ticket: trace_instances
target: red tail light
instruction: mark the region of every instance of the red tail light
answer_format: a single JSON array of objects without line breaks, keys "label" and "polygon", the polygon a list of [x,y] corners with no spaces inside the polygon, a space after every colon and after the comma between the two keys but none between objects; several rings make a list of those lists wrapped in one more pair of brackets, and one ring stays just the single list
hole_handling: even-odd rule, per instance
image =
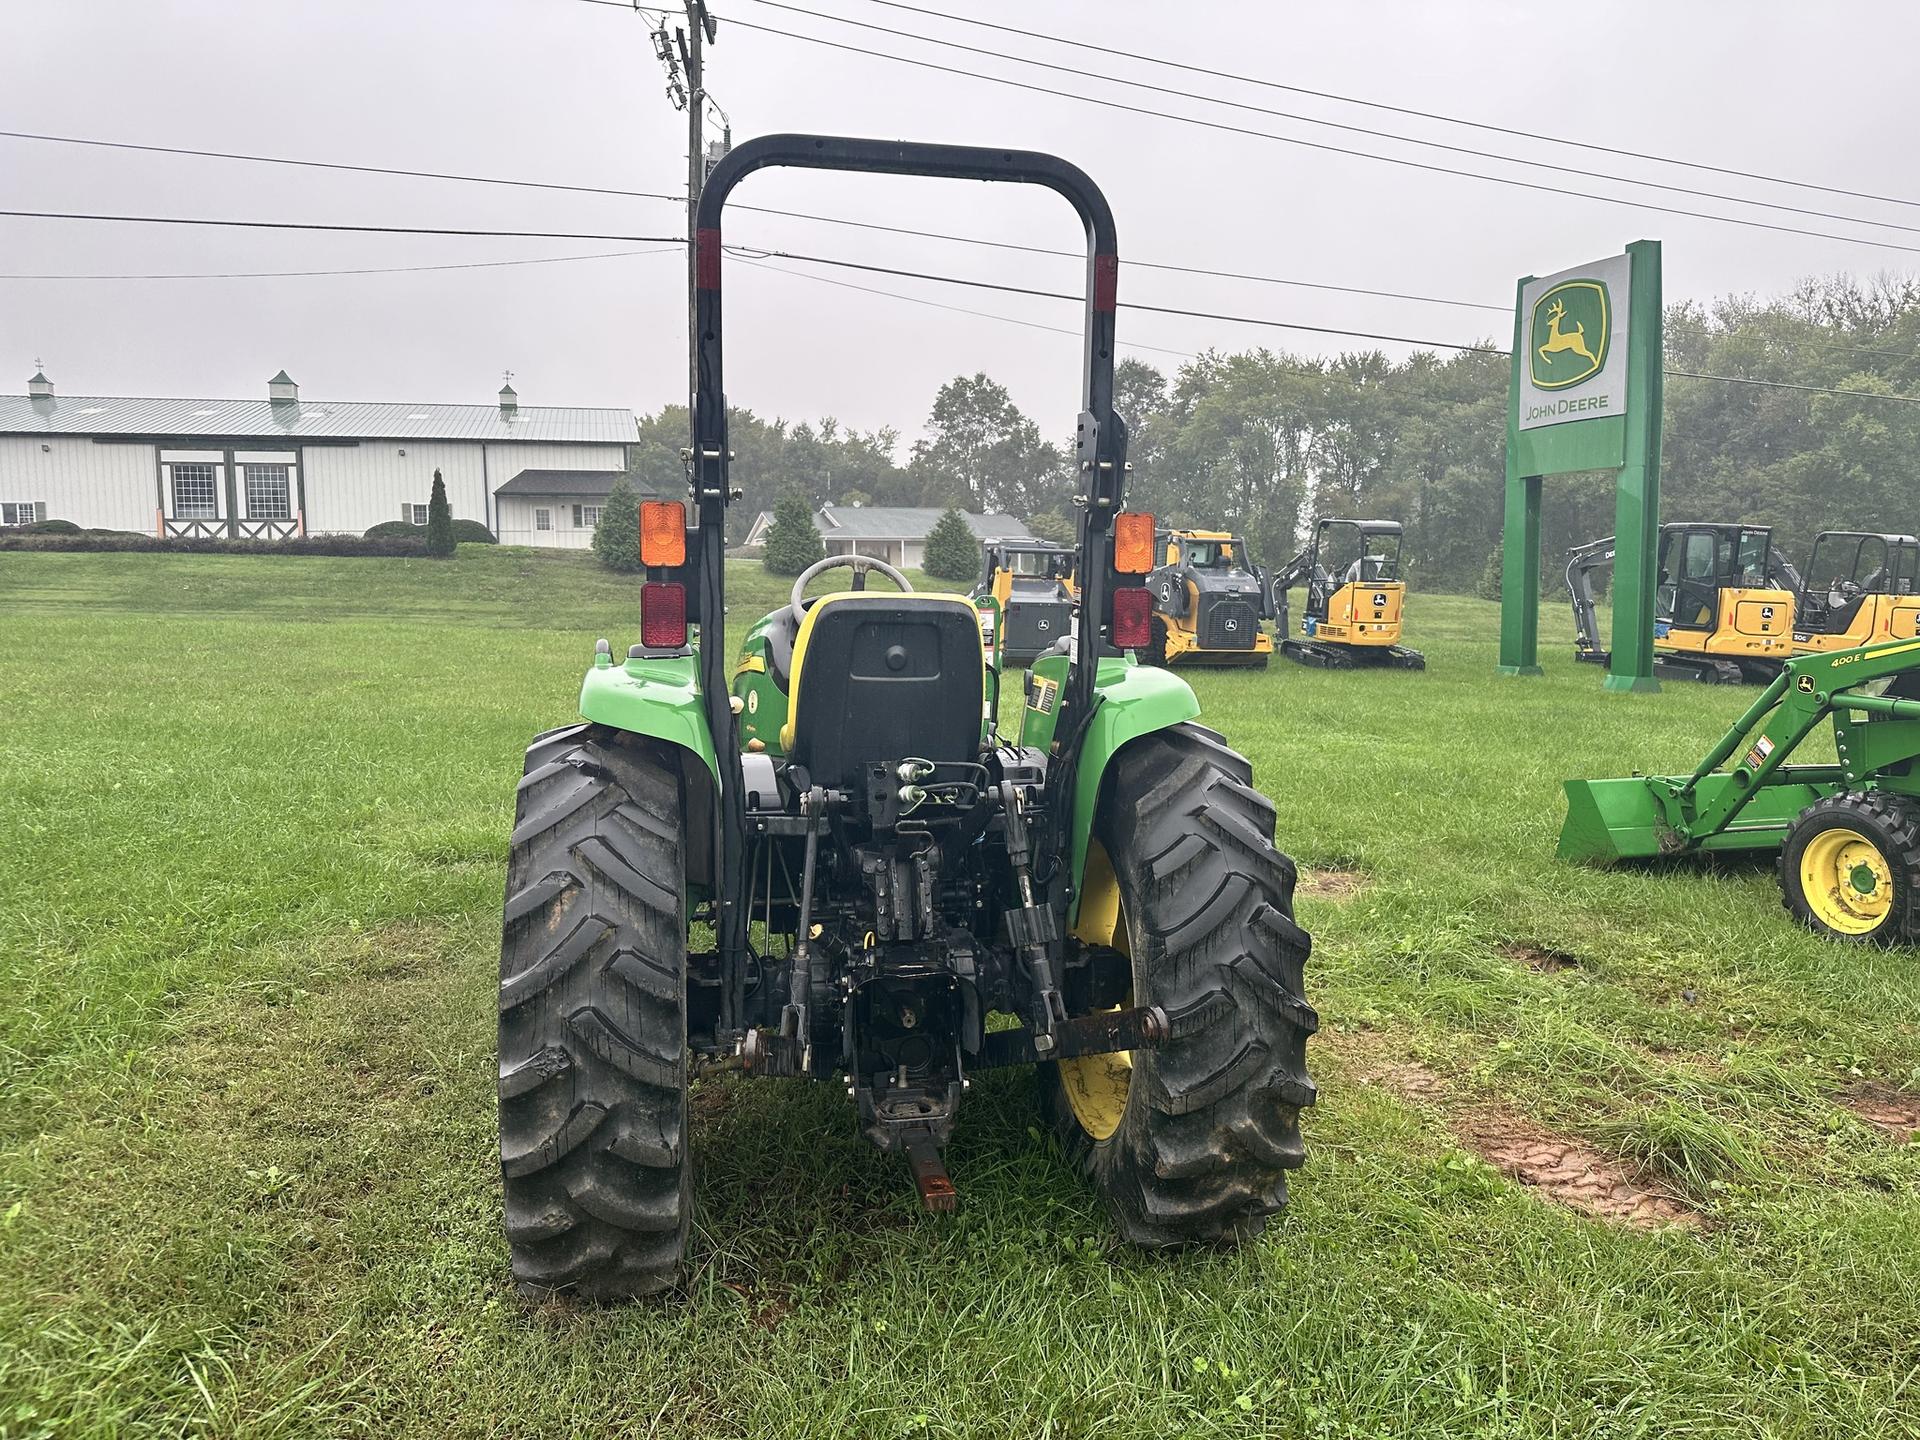
[{"label": "red tail light", "polygon": [[1143,586],[1117,588],[1112,595],[1112,617],[1110,631],[1112,643],[1119,649],[1137,649],[1147,647],[1152,639],[1153,594]]},{"label": "red tail light", "polygon": [[644,647],[652,649],[671,649],[686,645],[688,631],[685,586],[668,583],[648,583],[643,585],[641,595],[641,642]]}]

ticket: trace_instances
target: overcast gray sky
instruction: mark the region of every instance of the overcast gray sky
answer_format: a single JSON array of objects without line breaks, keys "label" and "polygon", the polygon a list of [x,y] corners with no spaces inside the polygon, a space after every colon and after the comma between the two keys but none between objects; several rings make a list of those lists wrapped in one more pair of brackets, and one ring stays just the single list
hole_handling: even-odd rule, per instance
[{"label": "overcast gray sky", "polygon": [[[1920,233],[1751,209],[1430,150],[1057,73],[813,19],[754,0],[712,0],[722,20],[708,79],[740,138],[773,130],[812,130],[1054,150],[1087,168],[1114,201],[1127,300],[1444,340],[1507,336],[1495,313],[1125,268],[1131,258],[1509,305],[1516,275],[1551,272],[1649,237],[1664,240],[1668,299],[1782,289],[1808,273],[1913,271],[1915,252],[1746,228],[1439,174],[1092,106],[752,32],[725,17],[1302,139],[1920,247]],[[645,16],[585,0],[342,0],[292,5],[182,0],[10,0],[0,8],[0,129],[669,192],[684,185],[684,118],[669,107]],[[1916,116],[1907,63],[1920,49],[1920,10],[1909,3],[1616,3],[1579,13],[1564,4],[1356,0],[1335,4],[925,0],[927,7],[1359,98],[1882,195],[1920,198],[1910,157]],[[284,365],[312,399],[486,401],[511,367],[524,404],[624,404],[644,413],[685,394],[684,271],[676,252],[571,263],[407,274],[235,280],[0,280],[0,391],[18,393],[38,359],[63,393],[251,397]],[[1077,402],[1076,340],[728,262],[729,394],[756,412],[919,431],[937,385],[957,373],[990,372],[1051,435],[1068,431]],[[673,235],[684,219],[672,203],[121,152],[0,138],[0,208]],[[0,271],[10,275],[351,268],[549,257],[637,247],[593,242],[249,231],[0,218]],[[1081,244],[1072,215],[1056,198],[1021,188],[766,172],[734,192],[738,201],[1060,248]],[[1131,62],[1107,59],[1101,73],[1474,148],[1917,227],[1920,209],[1587,153]],[[1077,288],[1076,262],[740,212],[728,240],[1049,289]],[[1122,311],[1121,340],[1181,352],[1258,345],[1321,354],[1362,342]],[[795,0],[810,9],[1068,65],[1093,64],[1088,53],[853,0]],[[824,271],[881,290],[1072,329],[1073,306],[915,281]],[[1171,369],[1179,355],[1137,351]]]}]

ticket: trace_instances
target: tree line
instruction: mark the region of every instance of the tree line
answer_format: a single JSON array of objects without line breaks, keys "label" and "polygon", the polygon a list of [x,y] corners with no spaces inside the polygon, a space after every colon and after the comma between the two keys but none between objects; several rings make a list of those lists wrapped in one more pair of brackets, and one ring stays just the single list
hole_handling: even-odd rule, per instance
[{"label": "tree line", "polygon": [[[1133,358],[1116,368],[1116,406],[1130,424],[1130,506],[1151,510],[1167,523],[1240,531],[1264,564],[1284,563],[1318,515],[1366,515],[1403,521],[1407,565],[1415,584],[1439,591],[1475,589],[1499,540],[1502,520],[1508,335],[1480,340],[1501,353],[1415,353],[1397,362],[1374,350],[1308,358],[1271,350],[1210,351],[1168,372]],[[1774,524],[1777,547],[1803,561],[1819,528],[1918,531],[1912,473],[1920,447],[1920,404],[1866,397],[1920,395],[1920,280],[1808,279],[1781,297],[1730,296],[1668,307],[1663,516]],[[755,513],[790,492],[814,507],[826,502],[949,507],[1015,513],[1046,538],[1071,538],[1072,443],[1049,440],[999,383],[980,373],[951,380],[934,396],[923,438],[904,448],[897,430],[851,431],[831,419],[793,424],[738,409],[730,419],[735,478],[746,494],[734,511],[737,544]],[[1613,494],[1606,475],[1548,480],[1542,539],[1549,562],[1574,543],[1613,529]],[[669,407],[643,421],[631,468],[640,489],[675,494],[684,483],[685,408]],[[1766,384],[1690,378],[1676,370]]]}]

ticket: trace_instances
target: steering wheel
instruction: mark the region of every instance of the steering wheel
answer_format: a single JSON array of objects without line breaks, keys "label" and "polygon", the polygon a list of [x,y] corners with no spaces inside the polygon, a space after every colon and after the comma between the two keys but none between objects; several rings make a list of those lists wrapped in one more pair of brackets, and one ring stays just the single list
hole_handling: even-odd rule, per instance
[{"label": "steering wheel", "polygon": [[834,568],[850,568],[858,572],[877,570],[892,581],[902,592],[911,593],[912,586],[903,573],[892,565],[874,557],[856,554],[841,554],[829,556],[811,565],[796,578],[790,594],[790,610],[797,625],[804,620],[806,612],[803,597],[807,585],[820,574]]}]

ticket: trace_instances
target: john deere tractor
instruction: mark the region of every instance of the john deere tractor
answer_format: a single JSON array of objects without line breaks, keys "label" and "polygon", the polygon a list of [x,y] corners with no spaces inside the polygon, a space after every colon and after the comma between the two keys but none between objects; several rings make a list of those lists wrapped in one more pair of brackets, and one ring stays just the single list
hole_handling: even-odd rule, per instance
[{"label": "john deere tractor", "polygon": [[[1292,918],[1295,867],[1273,846],[1274,808],[1253,786],[1251,765],[1198,719],[1190,687],[1131,656],[1152,637],[1153,517],[1122,511],[1127,427],[1112,408],[1117,250],[1108,202],[1081,170],[1043,153],[778,134],[739,145],[712,170],[696,212],[697,363],[687,501],[649,501],[641,513],[640,641],[617,660],[602,640],[579,696],[580,721],[536,737],[526,755],[508,861],[499,989],[499,1131],[506,1231],[515,1275],[530,1292],[621,1298],[670,1286],[686,1249],[694,1183],[688,1103],[690,1076],[723,1071],[832,1084],[847,1095],[849,1124],[905,1160],[926,1207],[951,1210],[958,1197],[941,1155],[974,1077],[997,1066],[1036,1067],[1042,1107],[1065,1154],[1105,1198],[1123,1237],[1149,1247],[1252,1236],[1284,1204],[1288,1172],[1301,1163],[1300,1111],[1315,1100],[1304,1053],[1317,1019],[1302,994],[1309,939]],[[902,574],[868,557],[834,556],[801,575],[787,603],[749,628],[736,660],[724,648],[726,510],[733,497],[722,359],[722,217],[736,184],[774,166],[1026,183],[1054,190],[1077,210],[1088,238],[1073,643],[1034,662],[1014,734],[998,728],[998,668],[967,596],[913,592]],[[831,575],[851,587],[809,597],[810,583]]]}]

